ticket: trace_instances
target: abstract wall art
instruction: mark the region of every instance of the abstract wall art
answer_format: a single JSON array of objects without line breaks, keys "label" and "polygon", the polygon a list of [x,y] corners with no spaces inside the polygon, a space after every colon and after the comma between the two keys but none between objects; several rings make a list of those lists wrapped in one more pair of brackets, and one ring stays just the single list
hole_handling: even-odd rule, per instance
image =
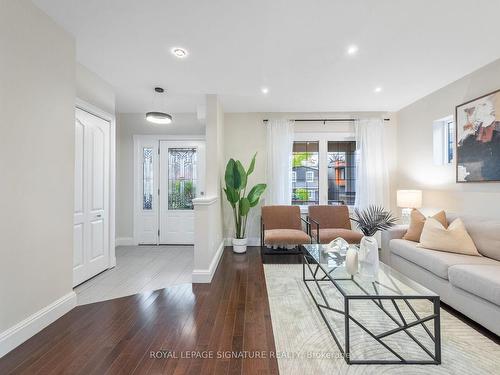
[{"label": "abstract wall art", "polygon": [[456,133],[457,149],[456,182],[485,182],[500,181],[500,90],[496,91],[456,106]]}]

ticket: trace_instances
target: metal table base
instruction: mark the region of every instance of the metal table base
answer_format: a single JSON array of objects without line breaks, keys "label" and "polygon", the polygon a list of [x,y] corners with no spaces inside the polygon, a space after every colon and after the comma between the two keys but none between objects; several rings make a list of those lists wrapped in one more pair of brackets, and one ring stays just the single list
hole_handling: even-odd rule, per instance
[{"label": "metal table base", "polygon": [[[441,363],[440,318],[440,301],[439,296],[434,297],[412,296],[395,296],[371,295],[358,283],[352,278],[336,279],[331,277],[329,273],[324,271],[314,260],[303,252],[303,280],[324,321],[333,337],[347,364],[432,364],[436,365]],[[355,359],[351,358],[350,347],[350,322],[354,323],[386,349],[395,356],[395,360],[385,360]],[[350,300],[371,300],[377,308],[394,322],[397,327],[381,333],[375,334],[367,327],[350,314]],[[399,332],[403,332],[421,348],[428,356],[429,360],[416,360],[406,359],[387,343],[383,339]],[[342,345],[333,328],[329,322],[323,310],[327,310],[344,316],[345,326],[345,341]],[[333,308],[327,299],[322,286],[325,282],[335,286],[344,299],[344,311]],[[335,280],[352,280],[360,289],[364,291],[364,295],[349,296],[345,294]],[[419,316],[411,302],[417,300],[429,300],[433,305],[433,314],[423,317]],[[408,329],[421,325],[434,344],[432,349],[427,347]],[[405,319],[396,301],[401,299],[412,313],[415,319],[410,322]],[[319,302],[307,283],[315,283],[321,297]],[[383,301],[388,301],[396,310],[398,318],[384,307]],[[425,323],[434,319],[434,332],[431,332]],[[306,279],[306,268],[311,275]],[[323,275],[318,276],[319,270]]]}]

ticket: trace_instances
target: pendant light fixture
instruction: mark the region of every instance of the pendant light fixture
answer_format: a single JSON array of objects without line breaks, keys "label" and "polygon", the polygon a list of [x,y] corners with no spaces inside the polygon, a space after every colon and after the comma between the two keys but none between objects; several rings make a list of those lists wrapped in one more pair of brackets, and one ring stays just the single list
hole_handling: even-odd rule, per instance
[{"label": "pendant light fixture", "polygon": [[[146,112],[146,120],[152,123],[157,124],[168,124],[172,123],[172,117],[171,115],[164,112],[156,111]],[[155,95],[160,94],[160,95],[164,93],[164,89],[160,87],[155,87],[154,92],[155,90]]]}]

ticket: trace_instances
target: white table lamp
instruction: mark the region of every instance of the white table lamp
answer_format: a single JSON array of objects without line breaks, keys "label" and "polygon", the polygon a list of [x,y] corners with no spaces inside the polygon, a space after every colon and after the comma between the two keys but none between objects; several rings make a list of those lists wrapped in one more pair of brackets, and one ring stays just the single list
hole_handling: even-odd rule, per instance
[{"label": "white table lamp", "polygon": [[422,190],[397,190],[397,206],[402,208],[402,220],[403,224],[409,224],[410,218],[411,210],[415,208],[422,208]]}]

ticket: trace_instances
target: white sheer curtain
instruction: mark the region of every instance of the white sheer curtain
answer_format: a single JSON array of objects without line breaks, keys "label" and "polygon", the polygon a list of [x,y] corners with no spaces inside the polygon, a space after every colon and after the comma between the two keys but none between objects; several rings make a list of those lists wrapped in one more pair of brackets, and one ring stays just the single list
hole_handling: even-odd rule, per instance
[{"label": "white sheer curtain", "polygon": [[356,176],[356,197],[355,206],[361,209],[368,207],[370,205],[380,205],[387,208],[389,189],[388,173],[387,164],[385,156],[384,135],[384,125],[382,119],[363,119],[356,121],[355,125],[356,133],[356,141],[358,156],[358,164]]},{"label": "white sheer curtain", "polygon": [[272,205],[283,204],[287,205],[291,204],[291,194],[292,190],[291,173],[292,169],[291,162],[291,158],[294,136],[294,122],[290,120],[269,120],[266,126],[267,128],[267,182],[266,205]]}]

